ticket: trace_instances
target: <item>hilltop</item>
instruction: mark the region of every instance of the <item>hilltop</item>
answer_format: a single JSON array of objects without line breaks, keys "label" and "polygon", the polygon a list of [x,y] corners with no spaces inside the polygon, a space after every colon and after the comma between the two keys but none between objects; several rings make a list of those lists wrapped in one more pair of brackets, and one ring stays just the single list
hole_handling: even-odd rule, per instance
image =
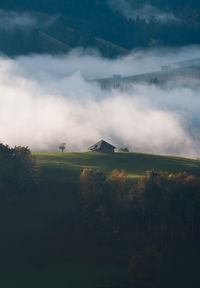
[{"label": "hilltop", "polygon": [[[101,79],[96,79],[88,81],[92,83],[96,83],[103,89],[109,89],[113,88],[118,89],[118,88],[123,89],[127,89],[132,85],[148,83],[149,84],[160,85],[164,85],[170,82],[177,81],[182,81],[184,84],[184,86],[193,87],[199,83],[200,70],[200,66],[198,62],[194,65],[189,66],[185,66],[191,62],[186,60],[184,67],[172,67],[168,66],[164,67],[161,67],[161,71],[154,72],[141,74],[130,76],[113,75],[112,77]],[[191,82],[191,78],[196,81]],[[195,60],[199,62],[199,59]]]},{"label": "hilltop", "polygon": [[137,153],[120,153],[108,154],[87,152],[89,153],[34,153],[35,156],[40,167],[43,180],[46,184],[51,183],[51,187],[64,184],[74,184],[78,183],[80,174],[84,168],[89,168],[101,170],[107,174],[111,173],[115,168],[126,170],[129,175],[132,179],[136,179],[145,175],[147,170],[153,170],[151,169],[166,171],[170,173],[177,173],[180,171],[187,172],[196,176],[200,176],[200,161],[185,158],[170,156],[165,156]]}]

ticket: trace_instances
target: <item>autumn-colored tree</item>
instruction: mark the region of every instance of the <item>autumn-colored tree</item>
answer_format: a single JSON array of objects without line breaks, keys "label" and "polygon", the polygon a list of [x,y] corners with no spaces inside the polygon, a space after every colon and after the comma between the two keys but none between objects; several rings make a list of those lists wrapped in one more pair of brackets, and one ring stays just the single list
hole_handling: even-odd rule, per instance
[{"label": "autumn-colored tree", "polygon": [[199,233],[200,201],[200,181],[195,177],[184,172],[180,172],[177,174],[168,174],[167,172],[159,171],[160,172],[152,171],[148,171],[146,176],[141,178],[136,185],[132,186],[131,192],[134,202],[134,210],[138,209],[143,229],[147,229],[150,231],[155,230],[166,233],[162,236],[163,240],[167,236],[174,239],[181,233],[186,235],[187,234],[194,236],[195,233]]},{"label": "autumn-colored tree", "polygon": [[143,241],[155,244],[164,247],[168,241],[176,241],[176,239],[185,239],[188,235],[193,237],[197,234],[200,234],[200,181],[195,177],[184,172],[176,174],[171,174],[161,171],[147,171],[146,175],[138,180],[136,184],[131,184],[128,174],[123,170],[114,169],[107,179],[103,173],[98,171],[85,168],[81,174],[81,191],[85,223],[89,223],[96,227],[100,224],[110,222],[111,227],[122,227],[128,223],[132,229],[136,229],[134,234],[151,232],[148,238],[143,237]]},{"label": "autumn-colored tree", "polygon": [[[194,235],[195,231],[199,233],[199,228],[200,206],[200,180],[195,177],[184,172],[185,173],[181,172],[175,175],[171,175],[170,180],[170,188],[173,192],[170,198],[170,211],[174,218],[176,218],[176,221],[179,221],[179,226],[182,225],[182,229],[186,229],[183,227],[187,227],[189,234]],[[196,217],[196,221],[195,220]],[[196,222],[196,226],[195,223]]]},{"label": "autumn-colored tree", "polygon": [[129,192],[131,185],[130,180],[126,171],[123,168],[120,172],[118,169],[114,169],[111,173],[108,178],[108,181],[111,193],[112,193],[112,201],[117,205],[128,200],[130,200],[130,196]]},{"label": "autumn-colored tree", "polygon": [[83,222],[89,226],[91,228],[98,228],[106,223],[107,223],[106,217],[106,209],[104,203],[104,196],[106,192],[106,179],[105,175],[101,172],[93,169],[85,168],[82,172],[80,176],[81,188],[82,210],[82,216]]},{"label": "autumn-colored tree", "polygon": [[147,171],[146,176],[140,178],[136,185],[133,186],[131,191],[133,199],[137,201],[138,201],[143,208],[146,212],[148,211],[152,213],[167,213],[168,209],[169,209],[168,205],[170,190],[171,192],[170,182],[170,178],[167,172],[159,171],[157,172],[153,170],[154,171]]},{"label": "autumn-colored tree", "polygon": [[81,188],[81,193],[83,198],[86,199],[98,199],[104,193],[105,189],[105,184],[106,178],[104,174],[102,172],[95,170],[87,168],[85,168],[82,172],[80,176]]},{"label": "autumn-colored tree", "polygon": [[127,205],[129,205],[130,199],[131,201],[129,190],[130,192],[131,183],[128,175],[126,171],[124,170],[119,171],[118,169],[114,169],[111,173],[107,179],[109,196],[109,204],[110,218],[112,219],[112,223],[113,227],[117,227],[122,226],[126,223],[128,209]]}]

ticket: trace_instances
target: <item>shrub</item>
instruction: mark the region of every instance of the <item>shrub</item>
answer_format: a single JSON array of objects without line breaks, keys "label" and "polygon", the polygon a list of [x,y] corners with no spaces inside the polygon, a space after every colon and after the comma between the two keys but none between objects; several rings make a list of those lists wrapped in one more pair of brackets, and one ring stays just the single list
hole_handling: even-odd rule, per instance
[{"label": "shrub", "polygon": [[128,148],[121,148],[117,151],[122,152],[126,152],[124,153],[130,152]]}]

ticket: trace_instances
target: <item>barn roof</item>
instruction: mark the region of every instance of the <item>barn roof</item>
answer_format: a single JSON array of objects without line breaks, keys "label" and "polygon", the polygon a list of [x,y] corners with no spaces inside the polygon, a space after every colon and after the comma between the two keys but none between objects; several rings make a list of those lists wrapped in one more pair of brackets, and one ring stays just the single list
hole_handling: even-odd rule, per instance
[{"label": "barn roof", "polygon": [[115,149],[116,147],[103,140],[100,141],[88,148],[91,150],[105,148],[110,148]]}]

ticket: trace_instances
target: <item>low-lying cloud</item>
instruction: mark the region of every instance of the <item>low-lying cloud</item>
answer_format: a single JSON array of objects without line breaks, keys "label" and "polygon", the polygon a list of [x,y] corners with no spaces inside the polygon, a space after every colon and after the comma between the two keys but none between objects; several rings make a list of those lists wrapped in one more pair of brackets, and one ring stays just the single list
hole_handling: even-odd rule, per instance
[{"label": "low-lying cloud", "polygon": [[173,23],[178,21],[178,20],[172,12],[163,11],[158,8],[147,1],[143,3],[139,2],[135,0],[134,1],[126,0],[109,0],[108,2],[110,7],[114,10],[121,12],[126,18],[134,20],[140,19],[145,20],[148,24],[151,20],[152,21],[162,24],[168,24]]},{"label": "low-lying cloud", "polygon": [[34,29],[43,28],[49,26],[53,24],[56,18],[57,17],[42,16],[38,14],[34,13],[26,12],[20,12],[10,11],[0,10],[0,31],[10,32],[18,30],[29,31]]},{"label": "low-lying cloud", "polygon": [[133,151],[180,155],[196,157],[200,154],[200,130],[199,125],[200,119],[198,106],[200,108],[199,87],[189,88],[175,84],[165,89],[157,86],[144,84],[135,85],[126,91],[114,90],[109,91],[101,90],[98,85],[87,81],[89,79],[110,76],[115,73],[130,74],[141,73],[151,70],[157,70],[162,63],[167,61],[173,63],[174,60],[187,60],[193,50],[193,56],[199,56],[198,47],[189,47],[179,51],[171,50],[164,54],[155,51],[136,52],[126,57],[113,60],[102,59],[98,54],[91,55],[86,52],[76,50],[66,56],[55,57],[47,55],[43,56],[32,56],[20,57],[13,60],[2,57],[0,59],[0,141],[12,145],[23,145],[28,146],[34,151],[58,151],[58,147],[61,142],[67,142],[67,151],[87,151],[88,147],[102,138],[118,147],[127,147]]}]

